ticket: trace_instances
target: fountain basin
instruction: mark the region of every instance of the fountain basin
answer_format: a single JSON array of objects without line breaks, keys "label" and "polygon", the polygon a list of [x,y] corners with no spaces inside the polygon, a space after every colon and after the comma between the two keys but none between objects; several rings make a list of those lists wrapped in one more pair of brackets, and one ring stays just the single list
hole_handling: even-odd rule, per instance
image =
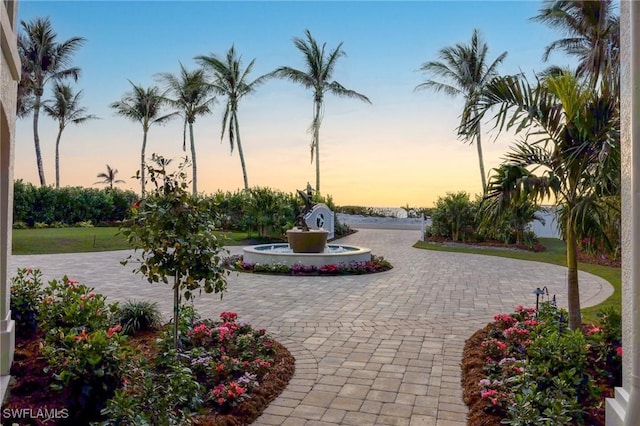
[{"label": "fountain basin", "polygon": [[283,243],[278,244],[265,244],[247,247],[243,248],[243,261],[247,263],[258,264],[283,264],[291,267],[297,264],[301,264],[307,266],[315,266],[319,267],[327,265],[343,263],[348,264],[351,262],[365,262],[371,260],[371,249],[346,245],[328,244],[322,253],[296,253],[290,248],[289,244]]},{"label": "fountain basin", "polygon": [[295,228],[286,232],[289,246],[294,253],[320,253],[324,251],[326,244],[329,232],[322,229],[303,230]]}]

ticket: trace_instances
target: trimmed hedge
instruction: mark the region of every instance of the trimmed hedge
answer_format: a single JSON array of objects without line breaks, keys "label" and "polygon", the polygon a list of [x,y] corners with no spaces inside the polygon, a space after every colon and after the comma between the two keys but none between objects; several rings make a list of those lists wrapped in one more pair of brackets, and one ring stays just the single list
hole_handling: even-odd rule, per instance
[{"label": "trimmed hedge", "polygon": [[130,214],[130,206],[138,200],[138,195],[132,191],[125,191],[118,189],[103,189],[76,187],[55,188],[48,186],[37,187],[30,183],[24,183],[21,179],[14,182],[14,201],[13,224],[23,223],[30,227],[40,224],[59,226],[72,225],[81,222],[90,222],[95,225],[105,225],[129,219]]},{"label": "trimmed hedge", "polygon": [[[131,190],[86,188],[80,187],[66,187],[57,189],[49,186],[38,187],[18,179],[14,184],[14,213],[13,220],[14,228],[37,227],[62,227],[92,224],[100,226],[117,224],[130,218],[131,206],[139,200],[139,196]],[[292,226],[303,203],[297,195],[263,187],[254,187],[246,191],[224,192],[220,191],[203,197],[209,202],[209,209],[219,222],[222,229],[255,232],[261,237],[281,238],[286,230]],[[331,197],[314,196],[314,202],[327,204],[330,209],[335,211],[336,207]],[[344,235],[350,232],[349,228],[339,223],[336,217],[335,226],[336,236]]]}]

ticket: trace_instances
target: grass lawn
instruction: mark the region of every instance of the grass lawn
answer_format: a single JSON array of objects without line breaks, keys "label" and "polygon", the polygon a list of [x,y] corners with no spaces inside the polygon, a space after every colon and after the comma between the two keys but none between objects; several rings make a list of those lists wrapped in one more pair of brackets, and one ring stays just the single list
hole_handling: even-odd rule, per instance
[{"label": "grass lawn", "polygon": [[[432,250],[476,254],[496,256],[516,259],[542,262],[554,264],[562,266],[566,266],[566,247],[564,242],[558,239],[542,238],[539,240],[547,249],[543,252],[532,252],[508,250],[485,248],[466,248],[450,247],[427,242],[417,242],[414,247]],[[597,312],[606,307],[616,307],[619,311],[621,308],[621,270],[618,268],[609,267],[591,264],[579,263],[578,269],[601,277],[608,281],[614,288],[614,293],[606,300],[602,303],[591,307],[582,309],[583,322],[590,322],[595,321]]]},{"label": "grass lawn", "polygon": [[[12,254],[19,255],[90,252],[116,250],[124,250],[130,248],[126,240],[122,235],[118,235],[119,229],[114,227],[96,227],[92,228],[55,228],[33,229],[13,229]],[[217,237],[228,237],[224,245],[240,245],[247,237],[247,233],[237,232],[218,232]]]}]

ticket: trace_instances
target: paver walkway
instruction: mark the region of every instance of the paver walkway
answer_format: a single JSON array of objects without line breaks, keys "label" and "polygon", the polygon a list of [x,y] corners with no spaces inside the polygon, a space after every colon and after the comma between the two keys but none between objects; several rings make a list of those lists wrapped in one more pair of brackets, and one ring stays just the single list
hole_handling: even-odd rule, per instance
[{"label": "paver walkway", "polygon": [[[392,262],[394,269],[384,273],[359,276],[331,277],[289,277],[232,273],[224,300],[214,295],[201,295],[194,304],[204,317],[217,317],[221,311],[238,311],[240,320],[268,330],[296,356],[296,373],[285,390],[254,424],[263,425],[404,425],[445,426],[465,424],[467,410],[461,399],[460,372],[461,353],[466,339],[500,312],[510,312],[519,304],[532,306],[536,303],[532,290],[546,285],[551,294],[557,294],[559,305],[566,305],[565,289],[566,269],[553,265],[487,256],[430,251],[411,248],[420,235],[416,230],[364,229],[340,241],[369,248]],[[13,256],[11,270],[20,267],[39,267],[46,279],[59,278],[65,274],[93,287],[113,300],[142,299],[156,301],[168,318],[171,311],[171,291],[168,285],[147,283],[143,278],[131,274],[131,266],[123,267],[118,263],[128,255],[128,251],[95,253],[24,256]],[[583,307],[599,303],[612,293],[612,287],[601,278],[580,272],[581,299]]]}]

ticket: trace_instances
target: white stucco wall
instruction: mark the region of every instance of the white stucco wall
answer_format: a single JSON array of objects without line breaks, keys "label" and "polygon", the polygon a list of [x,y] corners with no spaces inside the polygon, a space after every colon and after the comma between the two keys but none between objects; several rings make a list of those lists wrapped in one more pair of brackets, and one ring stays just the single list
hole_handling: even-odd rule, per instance
[{"label": "white stucco wall", "polygon": [[[640,145],[640,121],[638,117],[640,103],[639,84],[640,55],[634,52],[634,46],[638,49],[640,37],[640,4],[626,0],[621,0],[620,5],[621,45],[621,146],[622,213],[621,234],[622,258],[622,310],[623,384],[622,388],[616,388],[615,397],[606,401],[606,426],[638,426],[640,422],[640,403],[637,378],[633,378],[634,366],[640,364],[640,354],[633,348],[634,332],[639,332],[640,325],[633,326],[634,315],[633,307],[640,308],[640,302],[637,287],[638,283],[633,280],[639,276],[637,269],[640,265],[634,265],[633,260],[638,254],[640,247],[639,235],[634,235],[633,214],[639,215],[640,197],[633,197],[634,186],[640,185],[640,169],[634,178],[633,163],[638,164]],[[636,218],[636,232],[640,232],[640,227]],[[633,161],[634,151],[637,158]]]},{"label": "white stucco wall", "polygon": [[631,73],[632,35],[632,28],[631,23],[633,19],[630,8],[630,1],[621,1],[621,44],[622,48],[621,57],[621,142],[622,206],[621,240],[622,246],[622,281],[623,339],[623,386],[626,390],[630,389],[629,379],[631,370],[632,324],[632,290],[633,286],[631,269],[632,265],[632,168],[631,160],[632,144],[632,97],[633,85]]},{"label": "white stucco wall", "polygon": [[17,85],[19,78],[20,63],[18,54],[15,29],[17,12],[17,2],[3,0],[0,4],[0,45],[2,54],[0,56],[0,375],[2,379],[0,383],[0,398],[6,388],[6,380],[13,357],[15,340],[14,323],[11,318],[9,299],[10,292],[8,264],[11,248],[13,184],[13,163],[15,131]]}]

